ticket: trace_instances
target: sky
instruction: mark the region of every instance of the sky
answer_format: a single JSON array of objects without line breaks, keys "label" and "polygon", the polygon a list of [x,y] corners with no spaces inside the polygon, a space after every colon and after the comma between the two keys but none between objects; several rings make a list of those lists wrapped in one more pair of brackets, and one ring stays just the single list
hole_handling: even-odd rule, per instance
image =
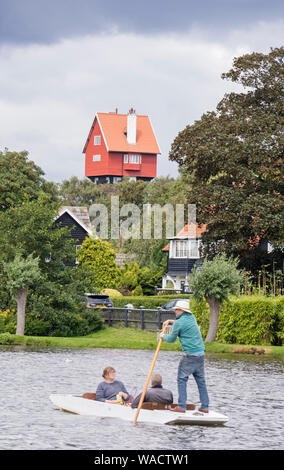
[{"label": "sky", "polygon": [[237,85],[221,79],[221,74],[231,68],[234,57],[253,52],[269,53],[271,47],[283,46],[284,28],[284,2],[279,0],[175,0],[119,0],[0,0],[0,150],[7,148],[12,151],[28,150],[30,159],[42,168],[48,181],[60,182],[73,176],[84,178],[84,155],[82,151],[96,112],[118,111],[126,114],[132,106],[138,114],[149,115],[161,150],[158,160],[157,176],[178,176],[178,165],[168,160],[171,144],[179,132],[209,111],[214,110],[225,93],[238,89]]}]

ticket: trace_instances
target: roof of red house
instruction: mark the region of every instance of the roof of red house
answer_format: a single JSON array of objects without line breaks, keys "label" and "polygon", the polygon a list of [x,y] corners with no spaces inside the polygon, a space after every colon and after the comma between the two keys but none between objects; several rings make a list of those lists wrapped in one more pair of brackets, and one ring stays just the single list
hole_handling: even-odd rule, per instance
[{"label": "roof of red house", "polygon": [[108,151],[121,152],[128,152],[157,154],[161,153],[152,125],[149,117],[145,115],[137,115],[136,128],[137,129],[136,136],[136,144],[128,144],[126,136],[127,124],[127,114],[109,113],[99,113],[96,114],[88,137],[83,150],[83,153],[85,153],[96,119],[98,120],[105,142]]},{"label": "roof of red house", "polygon": [[[206,231],[207,228],[205,224],[202,224],[200,228],[197,224],[190,223],[192,224],[186,224],[178,233],[174,238],[174,239],[179,238],[183,239],[188,237],[191,238],[201,238],[202,233]],[[169,243],[161,250],[164,251],[169,251],[169,247],[170,245]]]}]

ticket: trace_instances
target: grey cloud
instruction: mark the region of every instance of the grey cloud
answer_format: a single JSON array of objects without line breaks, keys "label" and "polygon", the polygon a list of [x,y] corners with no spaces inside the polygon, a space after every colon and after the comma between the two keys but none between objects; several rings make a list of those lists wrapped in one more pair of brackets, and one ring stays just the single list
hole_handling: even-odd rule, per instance
[{"label": "grey cloud", "polygon": [[283,17],[284,5],[281,0],[228,0],[205,0],[201,1],[191,0],[154,0],[135,1],[131,0],[107,0],[103,1],[95,0],[0,0],[0,42],[5,43],[51,43],[59,41],[60,39],[92,34],[114,30],[127,33],[132,32],[143,34],[166,32],[184,32],[192,27],[199,28],[205,28],[208,34],[214,36],[226,35],[227,31],[233,28],[248,27],[255,22],[263,20],[268,21]]}]

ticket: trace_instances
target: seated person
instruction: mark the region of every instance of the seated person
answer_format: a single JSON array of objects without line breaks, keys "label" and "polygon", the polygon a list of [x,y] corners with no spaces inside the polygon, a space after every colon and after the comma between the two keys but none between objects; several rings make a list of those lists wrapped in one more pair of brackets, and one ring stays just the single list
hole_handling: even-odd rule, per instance
[{"label": "seated person", "polygon": [[96,391],[96,400],[99,401],[109,403],[118,403],[121,401],[117,399],[117,395],[119,395],[124,403],[129,400],[129,394],[126,389],[122,382],[115,379],[115,375],[116,371],[113,367],[106,367],[104,370],[102,375],[105,380],[99,384]]},{"label": "seated person", "polygon": [[[166,404],[169,404],[173,403],[173,395],[171,391],[163,388],[162,383],[162,378],[160,374],[155,374],[152,378],[151,383],[151,387],[145,394],[143,402],[154,402]],[[137,408],[139,404],[142,393],[135,397],[132,403],[131,408]]]}]

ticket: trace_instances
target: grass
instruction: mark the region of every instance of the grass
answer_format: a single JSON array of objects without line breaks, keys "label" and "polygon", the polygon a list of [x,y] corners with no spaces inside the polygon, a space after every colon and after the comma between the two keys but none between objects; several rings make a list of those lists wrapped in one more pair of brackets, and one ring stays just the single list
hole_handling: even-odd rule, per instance
[{"label": "grass", "polygon": [[[105,328],[91,335],[82,337],[40,337],[8,335],[5,342],[1,344],[21,344],[26,346],[42,348],[99,348],[122,349],[155,350],[158,344],[157,333],[146,331],[140,329],[104,327]],[[280,346],[274,346],[225,344],[214,342],[210,343],[205,343],[206,352],[219,354],[236,352],[237,353],[246,353],[250,354],[265,351],[266,354],[275,355],[284,355],[284,347]],[[162,343],[161,350],[172,351],[182,351],[178,340],[174,343]],[[0,336],[0,345],[1,343],[1,334]]]}]

